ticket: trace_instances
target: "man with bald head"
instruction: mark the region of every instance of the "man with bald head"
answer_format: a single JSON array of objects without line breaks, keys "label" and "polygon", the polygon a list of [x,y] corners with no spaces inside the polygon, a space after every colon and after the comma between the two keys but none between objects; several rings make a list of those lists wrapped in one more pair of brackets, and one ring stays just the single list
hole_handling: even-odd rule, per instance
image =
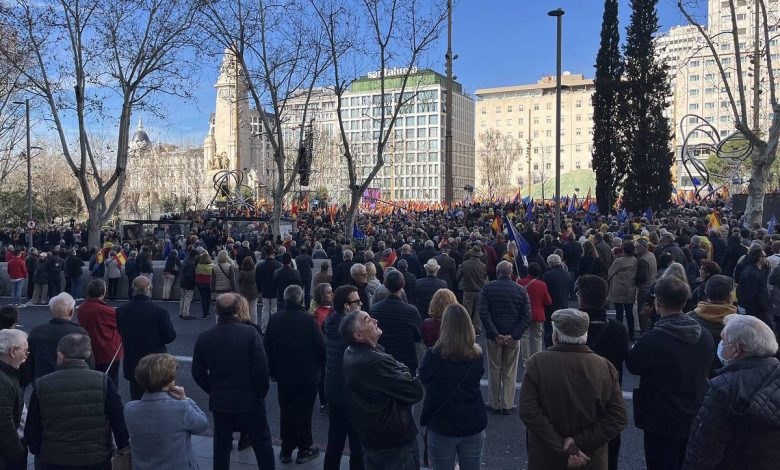
[{"label": "man with bald head", "polygon": [[154,353],[167,353],[166,345],[170,343],[177,337],[169,315],[165,309],[153,303],[151,297],[151,280],[143,275],[134,279],[132,285],[134,294],[129,302],[118,308],[116,314],[118,330],[122,338],[122,343],[124,350],[124,376],[130,383],[131,400],[139,400],[143,394],[143,388],[135,382],[134,375],[137,363],[146,355]]}]

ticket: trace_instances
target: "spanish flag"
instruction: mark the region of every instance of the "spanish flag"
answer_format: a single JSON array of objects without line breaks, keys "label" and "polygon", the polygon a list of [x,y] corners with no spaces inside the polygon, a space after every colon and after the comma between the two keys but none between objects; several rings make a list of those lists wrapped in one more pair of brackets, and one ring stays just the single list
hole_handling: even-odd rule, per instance
[{"label": "spanish flag", "polygon": [[103,263],[105,258],[103,252],[103,250],[98,250],[96,253],[96,257],[95,259],[96,263]]},{"label": "spanish flag", "polygon": [[115,256],[114,258],[120,266],[124,266],[126,264],[127,260],[126,256],[124,255],[123,251],[119,251]]},{"label": "spanish flag", "polygon": [[502,232],[502,227],[500,217],[496,216],[493,220],[491,226],[495,232],[497,234]]},{"label": "spanish flag", "polygon": [[720,229],[721,224],[717,215],[717,212],[712,212],[709,216],[709,227],[712,229],[716,229],[716,230]]}]

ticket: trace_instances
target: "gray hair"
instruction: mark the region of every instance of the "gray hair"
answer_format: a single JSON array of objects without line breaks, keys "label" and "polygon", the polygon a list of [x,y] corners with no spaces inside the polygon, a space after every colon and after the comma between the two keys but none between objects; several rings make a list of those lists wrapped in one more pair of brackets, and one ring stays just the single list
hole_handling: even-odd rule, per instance
[{"label": "gray hair", "polygon": [[79,333],[73,333],[65,336],[59,341],[57,348],[57,352],[62,354],[66,359],[79,359],[86,360],[92,355],[90,336]]},{"label": "gray hair", "polygon": [[683,281],[688,282],[685,270],[683,266],[676,262],[672,262],[664,272],[662,277],[668,277],[673,276],[678,278]]},{"label": "gray hair", "polygon": [[512,263],[505,260],[498,263],[496,267],[497,275],[500,276],[511,276],[513,269]]},{"label": "gray hair", "polygon": [[562,261],[560,256],[556,254],[550,254],[547,258],[547,262],[548,266],[555,266],[559,265],[563,262]]},{"label": "gray hair", "polygon": [[302,306],[304,298],[303,290],[298,284],[294,284],[285,288],[283,295],[284,301],[288,303],[300,304]]},{"label": "gray hair", "polygon": [[588,339],[587,331],[584,335],[576,337],[567,335],[561,332],[553,322],[553,335],[557,334],[558,340],[559,343],[568,344],[579,345],[583,345],[587,343],[587,337]]},{"label": "gray hair", "polygon": [[691,237],[690,244],[693,246],[699,246],[701,242],[701,240],[699,236],[697,235],[695,235]]},{"label": "gray hair", "polygon": [[72,315],[75,305],[75,301],[73,297],[66,292],[63,292],[51,298],[48,304],[53,316],[58,317],[67,317]]},{"label": "gray hair", "polygon": [[760,357],[770,357],[776,355],[778,348],[778,344],[775,336],[770,327],[757,318],[749,315],[729,314],[724,319],[724,327],[722,331],[722,337],[727,338],[727,343],[739,344],[743,351],[745,357],[753,356]]},{"label": "gray hair", "polygon": [[353,344],[355,343],[354,334],[358,331],[360,327],[359,323],[358,318],[359,311],[353,311],[343,317],[340,322],[339,327],[339,332],[346,343]]},{"label": "gray hair", "polygon": [[26,332],[16,329],[4,329],[0,331],[0,355],[7,355],[13,347],[20,347],[22,343],[28,336]]},{"label": "gray hair", "polygon": [[353,252],[350,250],[344,250],[342,254],[343,256],[343,260],[351,260],[353,257]]},{"label": "gray hair", "polygon": [[364,271],[366,271],[366,269],[365,265],[358,263],[351,265],[350,271],[350,275],[353,279]]},{"label": "gray hair", "polygon": [[223,249],[218,252],[217,257],[217,262],[221,264],[222,263],[227,263],[229,260],[229,255],[227,251]]},{"label": "gray hair", "polygon": [[138,276],[132,281],[133,293],[137,295],[142,295],[151,296],[152,285],[150,279],[144,276]]}]

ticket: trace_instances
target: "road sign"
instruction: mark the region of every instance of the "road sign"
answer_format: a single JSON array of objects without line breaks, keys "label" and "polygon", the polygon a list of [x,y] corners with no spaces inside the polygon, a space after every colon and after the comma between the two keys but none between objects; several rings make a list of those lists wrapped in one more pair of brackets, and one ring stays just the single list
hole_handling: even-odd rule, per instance
[{"label": "road sign", "polygon": [[33,219],[29,219],[27,222],[27,228],[31,230],[36,228],[37,224],[35,220]]}]

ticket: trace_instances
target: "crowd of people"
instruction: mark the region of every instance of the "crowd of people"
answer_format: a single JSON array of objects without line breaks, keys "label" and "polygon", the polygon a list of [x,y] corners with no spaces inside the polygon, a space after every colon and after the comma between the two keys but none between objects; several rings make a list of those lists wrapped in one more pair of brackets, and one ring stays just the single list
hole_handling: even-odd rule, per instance
[{"label": "crowd of people", "polygon": [[[302,213],[294,232],[283,237],[268,236],[265,224],[237,228],[216,217],[200,217],[188,235],[157,240],[149,236],[121,243],[113,232],[103,233],[102,250],[86,250],[69,237],[49,235],[35,253],[14,248],[10,238],[3,249],[11,282],[11,301],[0,313],[0,470],[26,468],[28,451],[41,469],[102,469],[131,461],[135,470],[197,468],[189,436],[208,427],[207,416],[176,383],[176,360],[165,347],[176,339],[176,328],[164,307],[152,296],[153,260],[164,260],[162,301],[179,291],[179,318],[189,321],[193,302],[200,301],[202,319],[216,314],[216,325],[206,327],[195,342],[191,372],[196,385],[208,394],[213,423],[214,469],[227,469],[234,433],[238,433],[238,449],[252,448],[261,470],[276,465],[266,407],[279,406],[280,462],[306,463],[322,453],[311,436],[315,402],[330,421],[323,468],[338,469],[348,442],[350,469],[481,469],[489,414],[518,416],[526,428],[528,469],[584,468],[617,470],[628,415],[622,387],[624,370],[640,377],[632,396],[634,425],[642,431],[647,469],[774,469],[780,449],[780,363],[776,360],[780,297],[780,236],[758,226],[743,228],[743,221],[721,204],[679,208],[659,214],[657,218],[571,214],[556,231],[549,208],[524,216],[522,204],[473,205],[453,210],[361,215],[350,238],[343,224],[317,212]],[[47,302],[53,319],[25,333],[16,327],[25,280],[31,303]],[[133,294],[116,309],[109,303],[124,275]],[[132,399],[123,405],[117,392],[120,366]],[[91,278],[77,308],[84,265]],[[266,403],[271,380],[276,383],[278,404]],[[488,387],[484,398],[480,381],[487,369]],[[25,404],[23,389],[29,385],[33,393]],[[58,285],[64,271],[67,286]]]}]

